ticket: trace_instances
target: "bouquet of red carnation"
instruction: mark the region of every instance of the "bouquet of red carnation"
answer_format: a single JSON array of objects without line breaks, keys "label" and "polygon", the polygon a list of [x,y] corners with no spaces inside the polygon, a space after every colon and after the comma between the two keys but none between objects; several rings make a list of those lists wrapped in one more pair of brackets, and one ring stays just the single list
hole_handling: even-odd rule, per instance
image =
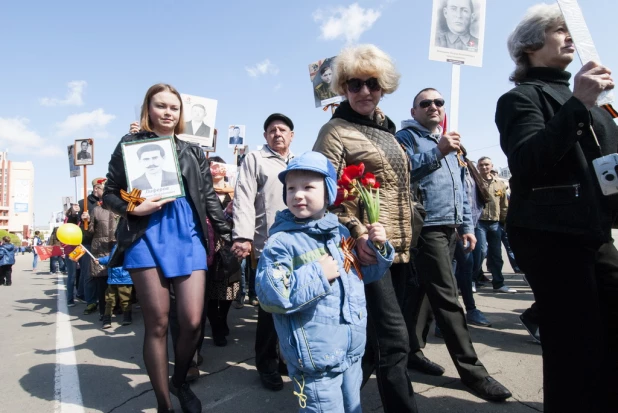
[{"label": "bouquet of red carnation", "polygon": [[365,206],[370,224],[378,222],[380,214],[379,195],[379,189],[380,185],[375,176],[370,172],[365,173],[365,167],[362,162],[357,165],[350,165],[343,169],[342,175],[338,182],[337,198],[334,205],[338,205],[345,201],[353,200],[358,197],[361,199]]}]

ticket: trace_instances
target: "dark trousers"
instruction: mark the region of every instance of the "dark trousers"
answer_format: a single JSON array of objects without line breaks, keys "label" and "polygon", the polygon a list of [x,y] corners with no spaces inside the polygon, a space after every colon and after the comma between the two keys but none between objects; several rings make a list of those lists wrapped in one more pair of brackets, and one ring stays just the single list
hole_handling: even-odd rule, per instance
[{"label": "dark trousers", "polygon": [[11,285],[12,283],[12,266],[14,265],[2,265],[4,266],[0,266],[0,285]]},{"label": "dark trousers", "polygon": [[207,312],[207,316],[211,326],[213,338],[226,336],[229,332],[229,328],[227,322],[227,317],[232,301],[230,300],[225,300],[209,299],[206,304],[208,308]]},{"label": "dark trousers", "polygon": [[372,372],[376,369],[377,383],[385,413],[399,413],[410,412],[414,413],[418,412],[410,378],[407,369],[407,365],[409,346],[405,323],[400,306],[403,297],[395,292],[404,292],[406,283],[412,275],[412,269],[410,264],[393,264],[381,280],[365,285],[368,316],[367,331],[367,348],[362,361],[363,373],[363,384],[365,384]]},{"label": "dark trousers", "polygon": [[279,358],[277,350],[277,345],[278,339],[273,319],[272,314],[265,311],[260,306],[258,309],[258,320],[256,330],[255,346],[256,360],[256,367],[259,373],[268,373],[277,372],[279,369]]},{"label": "dark trousers", "polygon": [[[279,371],[279,356],[277,350],[278,337],[276,331],[272,314],[265,311],[258,305],[258,320],[256,330],[255,344],[256,362],[256,368],[258,372],[265,373],[271,373]],[[251,260],[247,260],[247,268],[251,268]],[[251,271],[255,280],[255,270]]]},{"label": "dark trousers", "polygon": [[618,403],[618,252],[612,243],[598,245],[585,241],[579,236],[538,231],[512,227],[507,229],[510,242],[520,267],[525,272],[535,296],[539,317],[539,324],[543,353],[544,409],[545,413],[584,412],[591,413],[616,411]]},{"label": "dark trousers", "polygon": [[427,321],[418,316],[422,314],[424,296],[426,295],[438,325],[444,337],[445,344],[462,380],[468,383],[474,382],[488,376],[488,372],[479,360],[472,344],[464,313],[457,299],[457,289],[452,270],[452,262],[455,250],[456,236],[456,229],[444,226],[424,227],[418,242],[418,254],[416,258],[416,264],[420,281],[419,287],[414,289],[410,300],[414,303],[419,303],[417,306],[419,314],[408,317],[415,322],[414,334],[417,338],[416,343],[412,342],[415,346],[411,348],[411,354],[423,355],[421,350],[424,346],[424,338],[419,336],[415,331],[427,328]]},{"label": "dark trousers", "polygon": [[94,291],[95,297],[98,303],[98,309],[101,316],[105,314],[106,301],[107,279],[106,275],[101,277],[91,277],[94,287]]}]

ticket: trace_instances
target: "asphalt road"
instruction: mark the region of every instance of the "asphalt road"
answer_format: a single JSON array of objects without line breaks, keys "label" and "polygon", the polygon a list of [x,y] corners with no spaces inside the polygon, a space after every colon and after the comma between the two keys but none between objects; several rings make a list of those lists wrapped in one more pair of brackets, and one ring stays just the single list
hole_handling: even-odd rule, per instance
[{"label": "asphalt road", "polygon": [[[83,315],[84,303],[67,309],[64,298],[64,280],[48,273],[49,261],[40,262],[37,270],[31,271],[32,254],[18,255],[13,274],[13,287],[0,286],[0,349],[1,359],[0,412],[51,412],[66,413],[97,412],[113,413],[136,412],[155,412],[156,402],[144,368],[142,353],[143,324],[140,309],[134,310],[134,323],[129,326],[119,326],[120,317],[114,317],[112,329],[102,330],[97,314]],[[497,404],[484,401],[469,393],[461,383],[443,342],[431,334],[425,353],[427,357],[445,367],[447,372],[441,377],[427,376],[410,371],[420,412],[483,412],[528,413],[542,410],[541,347],[533,342],[521,325],[518,315],[529,307],[533,299],[531,291],[520,275],[514,275],[506,259],[504,272],[508,285],[521,291],[514,295],[497,294],[482,288],[475,296],[477,305],[494,325],[490,328],[470,327],[473,342],[480,358],[490,373],[512,391],[513,397],[505,403]],[[223,413],[294,412],[299,408],[288,378],[282,391],[272,392],[262,388],[254,366],[253,344],[257,318],[257,308],[247,305],[242,309],[230,309],[230,333],[228,346],[222,348],[213,346],[208,326],[203,352],[202,376],[192,387],[203,402],[203,410]],[[374,377],[361,392],[364,412],[383,412]]]}]

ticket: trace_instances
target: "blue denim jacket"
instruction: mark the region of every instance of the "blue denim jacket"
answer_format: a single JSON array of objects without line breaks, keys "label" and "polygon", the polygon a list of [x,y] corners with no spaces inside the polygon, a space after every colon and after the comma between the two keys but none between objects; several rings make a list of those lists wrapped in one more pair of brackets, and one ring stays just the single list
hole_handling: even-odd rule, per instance
[{"label": "blue denim jacket", "polygon": [[[469,201],[463,183],[464,174],[454,151],[444,157],[437,147],[438,140],[424,127],[415,120],[411,119],[402,122],[402,129],[396,133],[396,138],[405,148],[410,158],[412,166],[411,181],[414,185],[418,185],[421,200],[427,214],[424,226],[435,226],[442,225],[459,226],[461,234],[473,234],[474,230]],[[414,140],[419,152],[415,153]]]}]

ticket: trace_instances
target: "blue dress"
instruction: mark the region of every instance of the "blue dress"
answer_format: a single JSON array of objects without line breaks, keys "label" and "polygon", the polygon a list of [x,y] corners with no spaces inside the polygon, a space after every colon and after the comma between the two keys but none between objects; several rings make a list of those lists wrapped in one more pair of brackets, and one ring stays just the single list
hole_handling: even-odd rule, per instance
[{"label": "blue dress", "polygon": [[194,270],[207,270],[207,255],[201,228],[198,216],[185,197],[181,197],[172,202],[164,205],[162,209],[152,214],[145,234],[137,240],[126,250],[123,268],[127,270],[145,268],[159,267],[166,278],[190,275]]}]

